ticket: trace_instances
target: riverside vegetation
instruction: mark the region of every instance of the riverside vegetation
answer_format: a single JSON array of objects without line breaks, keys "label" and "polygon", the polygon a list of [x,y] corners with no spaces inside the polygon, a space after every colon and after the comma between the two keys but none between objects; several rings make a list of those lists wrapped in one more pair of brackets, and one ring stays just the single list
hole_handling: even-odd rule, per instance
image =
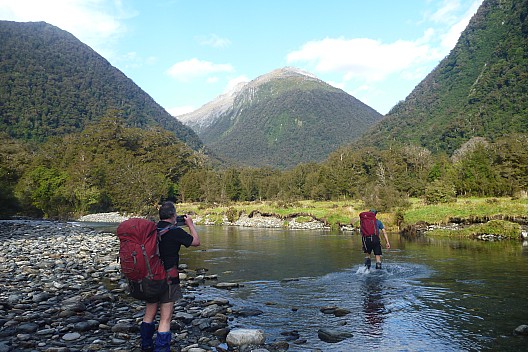
[{"label": "riverside vegetation", "polygon": [[[476,237],[485,234],[493,235],[500,238],[521,239],[528,229],[528,198],[521,198],[515,199],[503,197],[504,198],[462,198],[449,203],[435,204],[426,204],[420,199],[411,199],[409,208],[377,214],[379,218],[390,232],[397,232],[412,228],[417,224],[427,225],[427,235],[442,236],[453,236]],[[330,228],[336,229],[353,230],[358,228],[359,224],[358,213],[365,210],[364,204],[359,201],[299,201],[291,203],[275,202],[240,202],[227,205],[209,205],[201,203],[184,203],[178,204],[179,213],[189,213],[197,216],[197,223],[222,225],[235,223],[244,215],[261,215],[281,219],[279,226],[288,227],[291,221],[298,223],[317,221]]]},{"label": "riverside vegetation", "polygon": [[[116,111],[100,121],[88,126],[83,131],[35,145],[6,137],[0,147],[0,216],[20,215],[49,218],[74,219],[85,214],[116,211],[143,214],[152,212],[161,200],[170,199],[180,203],[228,204],[232,202],[252,202],[263,201],[287,204],[312,200],[326,202],[360,200],[366,208],[374,207],[382,212],[392,212],[412,206],[413,199],[418,198],[426,205],[445,204],[462,197],[523,197],[528,191],[528,149],[528,134],[510,135],[491,142],[481,138],[474,138],[466,143],[450,157],[442,154],[435,155],[423,147],[401,145],[385,150],[345,147],[338,149],[323,162],[302,164],[286,171],[271,168],[227,167],[213,167],[204,155],[193,151],[168,132],[126,127]],[[343,218],[327,221],[335,223],[348,221]]]}]

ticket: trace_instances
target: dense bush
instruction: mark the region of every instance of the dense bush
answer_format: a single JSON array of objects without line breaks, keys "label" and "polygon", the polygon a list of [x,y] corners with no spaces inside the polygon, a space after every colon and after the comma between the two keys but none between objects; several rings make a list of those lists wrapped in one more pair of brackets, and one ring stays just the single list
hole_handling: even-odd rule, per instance
[{"label": "dense bush", "polygon": [[409,205],[408,197],[422,196],[429,205],[451,201],[458,196],[513,196],[528,191],[528,168],[527,134],[513,135],[499,139],[495,142],[475,143],[456,154],[456,158],[448,159],[443,154],[436,156],[423,149],[410,146],[394,147],[388,150],[342,148],[333,153],[325,162],[304,164],[282,171],[270,168],[233,167],[221,169],[211,167],[200,154],[191,150],[169,133],[161,130],[144,130],[126,127],[117,117],[109,116],[85,128],[82,132],[50,140],[36,148],[7,138],[0,150],[0,169],[1,197],[6,202],[1,211],[4,216],[17,213],[26,215],[69,218],[86,213],[113,211],[151,213],[159,202],[166,199],[178,201],[228,204],[233,201],[273,200],[286,204],[305,199],[326,200],[361,199],[365,206],[385,211],[403,209]]}]

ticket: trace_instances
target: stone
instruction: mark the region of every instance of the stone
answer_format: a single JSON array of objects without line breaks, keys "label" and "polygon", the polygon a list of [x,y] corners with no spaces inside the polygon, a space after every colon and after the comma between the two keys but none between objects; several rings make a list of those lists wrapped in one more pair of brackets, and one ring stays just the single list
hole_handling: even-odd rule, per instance
[{"label": "stone", "polygon": [[259,329],[234,329],[229,332],[227,336],[226,341],[229,346],[237,347],[245,345],[263,345],[265,342],[265,336],[263,331]]},{"label": "stone", "polygon": [[325,342],[331,343],[335,343],[340,342],[344,340],[353,336],[353,334],[351,333],[329,328],[322,328],[318,330],[318,335],[319,339]]},{"label": "stone", "polygon": [[17,332],[23,334],[30,334],[35,333],[38,329],[39,328],[38,324],[32,323],[23,323],[25,324],[20,324],[17,328]]},{"label": "stone", "polygon": [[240,284],[236,283],[218,283],[214,285],[213,286],[213,287],[221,289],[229,289],[236,288],[240,287]]},{"label": "stone", "polygon": [[64,341],[73,341],[78,339],[82,336],[79,333],[75,332],[71,333],[69,333],[65,334],[62,338]]},{"label": "stone", "polygon": [[528,325],[519,325],[514,331],[514,335],[517,335],[528,336]]},{"label": "stone", "polygon": [[338,308],[334,311],[334,315],[337,317],[340,317],[345,316],[351,313],[351,311],[343,308]]},{"label": "stone", "polygon": [[235,315],[244,317],[255,316],[263,314],[263,311],[262,311],[258,309],[247,308],[243,308],[238,310],[233,311],[233,312]]},{"label": "stone", "polygon": [[203,317],[211,317],[221,313],[225,312],[226,309],[223,307],[216,304],[215,304],[207,306],[205,309],[202,310],[201,315]]}]

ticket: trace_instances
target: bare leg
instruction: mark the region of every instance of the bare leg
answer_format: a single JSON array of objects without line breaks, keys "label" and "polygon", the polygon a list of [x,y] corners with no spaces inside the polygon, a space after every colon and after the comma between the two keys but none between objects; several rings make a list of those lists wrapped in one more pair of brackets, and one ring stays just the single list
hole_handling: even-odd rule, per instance
[{"label": "bare leg", "polygon": [[158,332],[169,332],[170,330],[170,325],[174,308],[174,302],[167,302],[169,303],[164,303],[160,304],[160,320],[158,330]]},{"label": "bare leg", "polygon": [[158,303],[147,303],[143,320],[144,322],[149,323],[153,322],[156,316],[158,308]]}]

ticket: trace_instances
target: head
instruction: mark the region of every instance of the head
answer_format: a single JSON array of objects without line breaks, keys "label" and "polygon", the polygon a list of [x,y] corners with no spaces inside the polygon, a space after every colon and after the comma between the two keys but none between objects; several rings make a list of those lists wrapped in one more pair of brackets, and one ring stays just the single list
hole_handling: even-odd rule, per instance
[{"label": "head", "polygon": [[371,212],[375,214],[379,213],[378,212],[378,211],[374,209],[370,209],[370,213]]},{"label": "head", "polygon": [[167,201],[163,203],[159,209],[159,216],[160,220],[165,220],[170,219],[175,216],[176,216],[176,209],[174,203],[170,201]]}]

